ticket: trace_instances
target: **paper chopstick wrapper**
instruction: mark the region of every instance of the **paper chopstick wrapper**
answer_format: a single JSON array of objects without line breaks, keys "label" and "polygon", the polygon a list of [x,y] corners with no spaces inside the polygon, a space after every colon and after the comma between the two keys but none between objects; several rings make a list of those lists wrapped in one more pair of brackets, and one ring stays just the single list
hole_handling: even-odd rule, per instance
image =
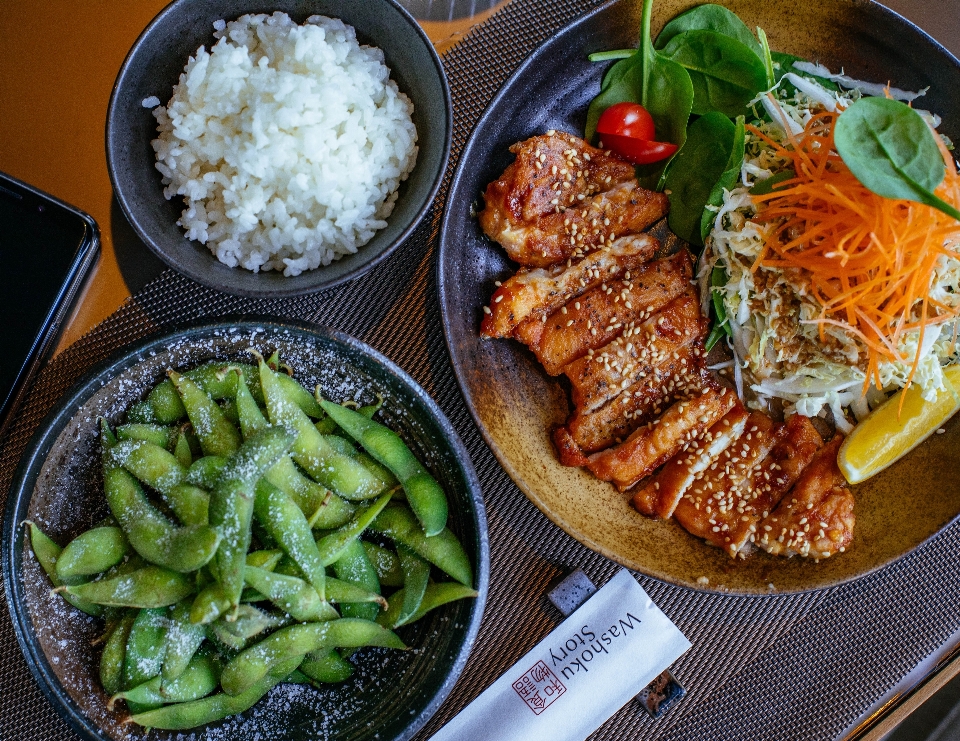
[{"label": "paper chopstick wrapper", "polygon": [[583,605],[432,737],[432,741],[527,741],[535,739],[554,741],[583,741],[689,648],[691,644],[659,609],[627,570],[622,570]]}]

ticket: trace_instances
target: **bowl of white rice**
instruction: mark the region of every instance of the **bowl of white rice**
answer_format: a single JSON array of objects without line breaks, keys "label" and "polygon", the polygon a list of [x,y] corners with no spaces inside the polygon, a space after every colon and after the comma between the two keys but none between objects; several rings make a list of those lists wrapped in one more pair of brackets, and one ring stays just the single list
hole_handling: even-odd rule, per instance
[{"label": "bowl of white rice", "polygon": [[143,242],[172,268],[205,285],[234,294],[255,297],[291,296],[322,290],[367,272],[406,240],[432,207],[449,155],[452,128],[450,94],[440,60],[419,24],[394,0],[288,0],[267,6],[247,0],[178,0],[165,8],[142,32],[120,69],[107,114],[106,147],[109,174],[121,209]]}]

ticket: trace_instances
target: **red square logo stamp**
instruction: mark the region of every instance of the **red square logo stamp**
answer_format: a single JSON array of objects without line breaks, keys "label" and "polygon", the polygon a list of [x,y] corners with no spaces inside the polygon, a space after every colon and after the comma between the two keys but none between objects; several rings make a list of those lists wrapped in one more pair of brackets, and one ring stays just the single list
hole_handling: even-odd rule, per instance
[{"label": "red square logo stamp", "polygon": [[536,715],[540,714],[561,695],[565,692],[565,688],[554,673],[543,661],[539,661],[512,685],[514,689]]}]

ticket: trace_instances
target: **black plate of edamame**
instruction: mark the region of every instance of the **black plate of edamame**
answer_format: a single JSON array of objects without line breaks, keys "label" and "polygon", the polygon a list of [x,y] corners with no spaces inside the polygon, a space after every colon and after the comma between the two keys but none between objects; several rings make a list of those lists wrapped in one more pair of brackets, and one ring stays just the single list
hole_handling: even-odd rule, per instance
[{"label": "black plate of edamame", "polygon": [[395,631],[412,651],[365,647],[349,657],[356,668],[347,682],[325,686],[280,683],[247,712],[189,731],[150,731],[150,739],[222,738],[297,739],[410,739],[428,720],[450,692],[466,661],[480,625],[488,585],[489,555],[485,514],[479,483],[462,442],[434,401],[399,367],[358,340],[328,329],[293,322],[265,319],[199,325],[147,340],[97,367],[66,396],[40,426],[16,472],[5,511],[2,562],[7,601],[22,651],[39,685],[58,713],[82,738],[100,741],[146,738],[146,729],[122,722],[129,714],[119,702],[111,712],[98,674],[104,621],[74,609],[55,593],[25,539],[24,520],[35,522],[61,546],[109,515],[103,489],[98,419],[116,425],[125,422],[127,411],[163,379],[168,368],[184,371],[210,361],[251,362],[251,349],[266,355],[276,352],[306,389],[318,386],[326,399],[370,404],[384,398],[376,419],[399,434],[424,466],[442,485],[450,502],[448,526],[459,539],[471,563],[477,597],[450,603]]}]

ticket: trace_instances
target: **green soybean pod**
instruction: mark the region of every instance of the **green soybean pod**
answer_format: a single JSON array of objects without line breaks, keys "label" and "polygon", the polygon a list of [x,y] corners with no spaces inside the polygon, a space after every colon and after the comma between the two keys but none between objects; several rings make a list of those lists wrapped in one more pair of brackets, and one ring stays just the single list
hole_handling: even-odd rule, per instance
[{"label": "green soybean pod", "polygon": [[169,520],[150,504],[135,478],[123,468],[111,465],[105,455],[104,476],[104,490],[110,509],[118,521],[132,548],[146,560],[159,566],[187,573],[197,570],[212,559],[218,548],[220,534],[208,525],[193,525],[177,528]]},{"label": "green soybean pod", "polygon": [[331,649],[309,653],[301,663],[299,670],[311,680],[323,683],[337,683],[345,681],[351,677],[355,669],[351,663],[340,656],[336,650]]},{"label": "green soybean pod", "polygon": [[189,702],[169,705],[142,713],[133,714],[129,720],[143,727],[167,730],[187,730],[211,723],[248,710],[282,680],[269,674],[249,687],[245,692],[235,696],[220,693]]},{"label": "green soybean pod", "polygon": [[123,680],[122,684],[124,690],[133,688],[159,675],[162,669],[166,645],[169,608],[140,609],[134,620],[128,637],[124,661]]},{"label": "green soybean pod", "polygon": [[186,434],[182,432],[177,432],[173,450],[174,456],[181,465],[189,469],[193,462],[193,454]]},{"label": "green soybean pod", "polygon": [[206,630],[203,625],[193,623],[190,619],[191,600],[187,599],[177,603],[170,612],[167,636],[167,650],[164,657],[162,669],[162,677],[166,680],[173,680],[186,670],[190,662],[206,637]]},{"label": "green soybean pod", "polygon": [[165,449],[171,449],[175,441],[176,431],[170,427],[156,424],[128,423],[117,427],[115,432],[118,440],[141,440],[146,441]]},{"label": "green soybean pod", "polygon": [[107,694],[112,695],[122,690],[123,686],[124,658],[125,660],[127,642],[137,611],[130,610],[125,612],[121,618],[110,632],[104,645],[99,666],[99,674],[102,685]]},{"label": "green soybean pod", "polygon": [[217,550],[215,561],[217,578],[232,606],[238,605],[244,582],[245,559],[251,539],[251,520],[253,515],[256,484],[265,471],[269,470],[289,449],[295,437],[283,427],[269,427],[261,431],[243,443],[238,451],[230,458],[210,499],[210,523],[223,533],[224,538]]},{"label": "green soybean pod", "polygon": [[122,699],[140,706],[158,707],[167,703],[181,703],[205,697],[215,690],[219,682],[219,672],[215,662],[209,652],[200,652],[193,657],[183,671],[176,677],[172,679],[157,676],[141,684],[113,695],[108,704],[108,709],[112,709],[116,700]]},{"label": "green soybean pod", "polygon": [[189,467],[184,482],[205,489],[212,490],[215,486],[226,465],[227,459],[223,457],[210,455],[196,459]]},{"label": "green soybean pod", "polygon": [[[306,517],[311,527],[336,527],[348,521],[352,515],[354,508],[344,500],[302,474],[290,458],[285,456],[278,461],[265,475],[267,481],[291,496]],[[237,391],[237,404],[241,430],[245,439],[269,424],[254,399],[245,383],[239,383]]]},{"label": "green soybean pod", "polygon": [[291,497],[265,480],[261,480],[257,486],[254,513],[258,521],[286,554],[295,561],[309,582],[317,592],[321,600],[325,599],[325,573],[324,564],[308,523],[304,515]]},{"label": "green soybean pod", "polygon": [[59,589],[84,600],[105,606],[114,607],[149,608],[168,606],[180,601],[195,591],[194,581],[183,574],[154,565],[148,565],[133,572],[101,580],[73,586],[60,587]]},{"label": "green soybean pod", "polygon": [[448,528],[433,536],[427,538],[411,510],[402,505],[393,505],[385,508],[369,526],[370,530],[390,538],[397,544],[404,545],[464,585],[472,587],[472,569],[466,553],[456,537]]},{"label": "green soybean pod", "polygon": [[304,412],[307,416],[318,419],[324,416],[324,413],[314,396],[298,382],[290,376],[284,373],[276,373],[275,376],[277,381],[282,388],[286,396]]},{"label": "green soybean pod", "polygon": [[411,507],[422,525],[427,536],[433,536],[443,530],[446,524],[448,509],[446,496],[439,484],[419,462],[397,433],[359,413],[325,400],[320,402],[324,410],[375,459],[387,467],[400,481]]},{"label": "green soybean pod", "polygon": [[429,583],[430,569],[430,564],[405,546],[398,545],[397,550],[404,576],[404,599],[396,625],[401,625],[409,622],[420,607]]},{"label": "green soybean pod", "polygon": [[374,567],[380,584],[387,587],[403,587],[403,575],[398,556],[392,551],[378,544],[366,541],[360,541],[366,552],[369,560]]},{"label": "green soybean pod", "polygon": [[[186,417],[186,410],[171,380],[164,380],[152,389],[148,395],[144,404],[148,405],[155,421],[161,424],[171,424]],[[128,419],[133,420],[128,411]]]},{"label": "green soybean pod", "polygon": [[138,480],[159,491],[179,519],[186,525],[205,525],[207,521],[209,495],[206,491],[185,482],[189,470],[181,464],[174,454],[148,441],[140,440],[119,441],[106,452],[104,458],[108,465],[121,467],[135,476]]},{"label": "green soybean pod", "polygon": [[293,459],[315,480],[335,493],[347,499],[363,499],[375,497],[383,492],[387,487],[386,483],[369,471],[356,459],[333,450],[311,422],[308,416],[292,401],[288,398],[282,385],[277,380],[277,375],[261,360],[260,369],[260,378],[269,417],[274,424],[282,424],[297,431],[298,436],[292,450]]},{"label": "green soybean pod", "polygon": [[[63,585],[56,572],[56,563],[62,551],[61,547],[51,539],[33,522],[28,520],[24,523],[28,528],[31,547],[35,557],[55,588]],[[69,604],[92,616],[99,616],[103,614],[103,607],[64,592],[59,593]]]},{"label": "green soybean pod", "polygon": [[78,577],[84,577],[102,573],[121,562],[128,551],[128,544],[120,528],[116,527],[98,527],[84,532],[71,541],[62,551],[56,561],[57,576],[62,583]]},{"label": "green soybean pod", "polygon": [[327,599],[331,602],[340,604],[347,603],[376,603],[386,609],[387,602],[378,591],[371,591],[352,583],[328,576],[327,581]]},{"label": "green soybean pod", "polygon": [[134,404],[127,410],[127,419],[130,423],[141,424],[157,424],[159,421],[154,413],[152,405],[147,401],[141,401]]},{"label": "green soybean pod", "polygon": [[476,598],[478,592],[458,582],[442,582],[429,584],[417,610],[405,620],[400,619],[405,599],[404,589],[399,590],[390,596],[388,608],[377,617],[376,621],[381,625],[387,628],[394,628],[417,621],[430,611],[447,603],[466,598]]},{"label": "green soybean pod", "polygon": [[235,606],[232,599],[226,592],[222,584],[218,582],[214,582],[205,586],[201,590],[192,601],[190,612],[190,619],[192,623],[199,625],[208,625]]},{"label": "green soybean pod", "polygon": [[224,415],[220,407],[204,390],[189,378],[174,371],[168,371],[168,375],[176,388],[205,455],[230,456],[239,448],[241,440],[239,431]]},{"label": "green soybean pod", "polygon": [[281,626],[287,623],[289,619],[269,614],[251,605],[241,603],[230,620],[222,617],[210,625],[214,636],[224,645],[235,650],[241,650],[248,645],[250,639],[270,629]]},{"label": "green soybean pod", "polygon": [[264,550],[254,551],[247,554],[245,561],[246,566],[250,566],[272,572],[283,556],[283,552],[278,549],[266,549]]},{"label": "green soybean pod", "polygon": [[[355,539],[349,544],[340,557],[333,565],[334,572],[339,580],[361,587],[368,591],[379,594],[381,590],[376,570],[368,558],[367,553],[359,539]],[[341,602],[340,607],[342,617],[351,617],[375,620],[380,611],[379,606],[373,603],[353,603]]]},{"label": "green soybean pod", "polygon": [[321,599],[317,591],[305,581],[297,577],[281,574],[276,574],[247,564],[245,571],[246,583],[252,587],[296,620],[305,622],[335,619],[339,616],[329,603]]},{"label": "green soybean pod", "polygon": [[402,649],[407,647],[394,633],[373,622],[357,619],[346,618],[338,620],[316,623],[303,623],[280,629],[239,654],[228,662],[221,676],[221,686],[226,694],[237,695],[254,685],[280,663],[324,648],[354,648],[373,645]]},{"label": "green soybean pod", "polygon": [[350,522],[333,532],[320,538],[316,543],[324,566],[331,565],[339,559],[347,547],[362,534],[378,516],[390,501],[391,493],[388,492],[369,505],[360,508]]}]

